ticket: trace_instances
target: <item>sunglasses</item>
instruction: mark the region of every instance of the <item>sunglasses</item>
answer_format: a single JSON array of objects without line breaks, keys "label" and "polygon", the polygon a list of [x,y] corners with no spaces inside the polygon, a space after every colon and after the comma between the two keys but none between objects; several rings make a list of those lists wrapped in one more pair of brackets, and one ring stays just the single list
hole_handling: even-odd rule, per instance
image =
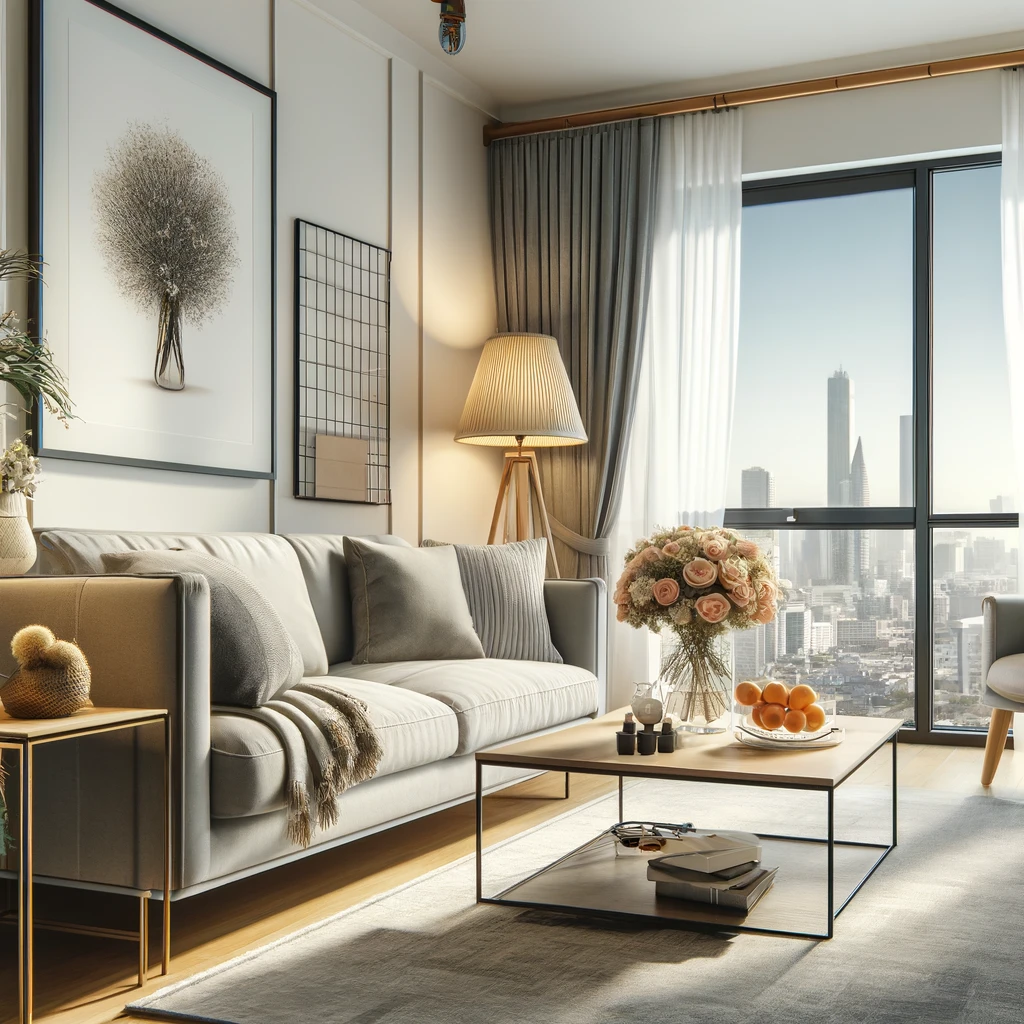
[{"label": "sunglasses", "polygon": [[689,833],[694,833],[694,826],[690,823],[676,825],[661,823],[624,822],[614,826],[608,831],[625,848],[638,850],[642,852],[657,852],[665,848],[669,840],[682,838]]}]

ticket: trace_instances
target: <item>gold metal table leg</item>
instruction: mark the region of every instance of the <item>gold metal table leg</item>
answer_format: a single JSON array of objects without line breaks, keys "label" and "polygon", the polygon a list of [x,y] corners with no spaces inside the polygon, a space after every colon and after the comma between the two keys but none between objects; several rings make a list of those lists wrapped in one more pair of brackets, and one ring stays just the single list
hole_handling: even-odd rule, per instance
[{"label": "gold metal table leg", "polygon": [[146,983],[148,972],[148,953],[149,935],[148,928],[149,906],[149,893],[142,893],[139,898],[139,934],[138,953],[139,957],[138,974],[138,984],[140,988]]},{"label": "gold metal table leg", "polygon": [[172,744],[170,715],[164,715],[164,742],[165,748],[164,771],[164,881],[163,904],[162,949],[162,975],[169,974],[171,951],[171,908],[170,904],[172,855]]},{"label": "gold metal table leg", "polygon": [[19,755],[20,813],[19,885],[19,939],[18,943],[20,1015],[21,1024],[32,1024],[33,1016],[33,905],[32,878],[32,745],[27,741],[21,744]]}]

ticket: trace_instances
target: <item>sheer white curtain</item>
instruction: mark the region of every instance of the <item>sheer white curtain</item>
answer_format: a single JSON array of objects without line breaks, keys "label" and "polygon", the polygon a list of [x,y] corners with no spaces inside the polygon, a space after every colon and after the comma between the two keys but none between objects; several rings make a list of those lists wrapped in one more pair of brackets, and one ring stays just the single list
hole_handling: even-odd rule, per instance
[{"label": "sheer white curtain", "polygon": [[[1003,115],[1001,189],[1002,275],[1004,330],[1006,343],[1011,401],[1011,413],[1018,486],[1018,509],[1023,498],[1024,474],[1024,70],[1018,68],[1002,72],[1002,111]],[[1024,738],[1024,715],[1016,714],[1014,724],[1014,735],[1019,739]],[[1024,576],[1019,581],[1019,589],[1024,590]]]},{"label": "sheer white curtain", "polygon": [[[625,549],[656,525],[669,526],[685,523],[701,527],[723,523],[734,402],[738,337],[741,212],[741,110],[677,116],[662,127],[650,293],[642,370],[621,509],[613,538],[612,579],[617,575]],[[637,631],[613,621],[611,628],[611,706],[625,702],[631,694],[630,681],[655,678],[657,651],[647,631]]]}]

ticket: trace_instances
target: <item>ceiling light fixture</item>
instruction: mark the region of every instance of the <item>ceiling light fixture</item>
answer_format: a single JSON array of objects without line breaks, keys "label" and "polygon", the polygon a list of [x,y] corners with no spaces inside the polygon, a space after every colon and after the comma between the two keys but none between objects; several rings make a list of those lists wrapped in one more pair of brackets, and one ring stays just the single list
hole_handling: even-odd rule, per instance
[{"label": "ceiling light fixture", "polygon": [[466,19],[465,0],[432,0],[441,5],[439,33],[439,39],[441,47],[448,56],[458,54],[463,49],[466,38]]}]

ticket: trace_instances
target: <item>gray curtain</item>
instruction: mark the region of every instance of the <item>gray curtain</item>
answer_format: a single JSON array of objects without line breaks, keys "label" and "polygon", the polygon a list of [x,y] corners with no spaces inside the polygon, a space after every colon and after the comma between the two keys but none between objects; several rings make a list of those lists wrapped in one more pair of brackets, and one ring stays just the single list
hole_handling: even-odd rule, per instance
[{"label": "gray curtain", "polygon": [[563,576],[608,576],[609,537],[619,505],[640,369],[643,330],[649,294],[660,121],[647,119],[590,128],[500,140],[489,146],[493,241],[499,330],[545,333],[557,338],[590,441],[583,446],[538,451],[541,474]]}]

